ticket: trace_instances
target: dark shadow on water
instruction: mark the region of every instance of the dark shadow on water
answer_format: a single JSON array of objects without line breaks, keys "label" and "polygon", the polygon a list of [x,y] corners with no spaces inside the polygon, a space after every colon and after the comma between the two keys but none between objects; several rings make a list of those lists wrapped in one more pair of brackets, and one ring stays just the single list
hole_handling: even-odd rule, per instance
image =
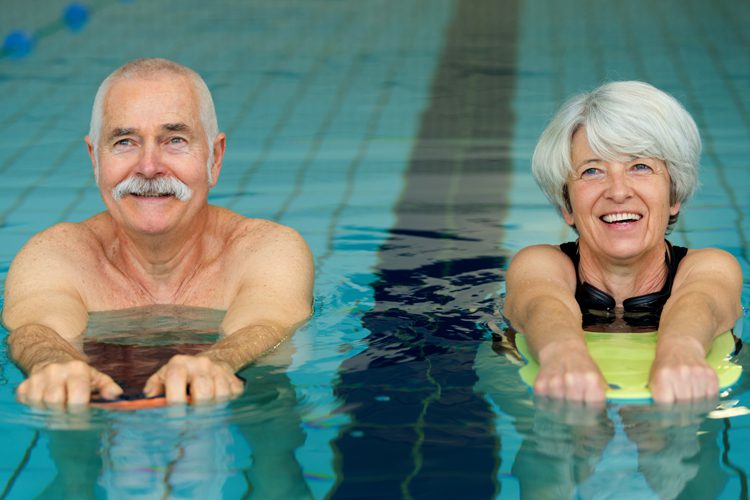
[{"label": "dark shadow on water", "polygon": [[492,498],[498,494],[499,438],[495,433],[494,414],[486,399],[473,388],[478,379],[472,367],[478,350],[487,335],[482,326],[493,313],[505,263],[500,246],[512,171],[510,150],[515,117],[511,102],[514,95],[518,8],[517,1],[462,0],[455,3],[453,16],[446,28],[442,53],[432,81],[430,101],[422,116],[396,212],[397,221],[389,231],[389,237],[379,249],[373,289],[375,304],[362,318],[362,325],[369,333],[364,337],[365,350],[343,362],[334,392],[351,421],[334,442],[338,481],[331,494],[331,498]]}]

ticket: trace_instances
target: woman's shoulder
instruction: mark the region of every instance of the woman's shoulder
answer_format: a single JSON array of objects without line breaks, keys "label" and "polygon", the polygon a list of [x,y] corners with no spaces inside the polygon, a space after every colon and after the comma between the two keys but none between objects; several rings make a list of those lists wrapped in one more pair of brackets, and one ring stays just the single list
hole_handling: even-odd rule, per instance
[{"label": "woman's shoulder", "polygon": [[512,275],[522,276],[528,278],[534,275],[552,277],[556,275],[560,275],[575,280],[575,265],[572,259],[567,253],[563,251],[559,245],[539,244],[525,247],[515,254],[512,259],[508,268],[508,273]]},{"label": "woman's shoulder", "polygon": [[523,248],[513,256],[512,261],[537,261],[544,262],[549,261],[570,260],[567,250],[567,244],[560,245],[544,244],[535,244]]},{"label": "woman's shoulder", "polygon": [[739,265],[736,257],[728,251],[718,248],[708,247],[710,248],[701,248],[697,249],[693,248],[688,249],[682,261],[690,264],[697,263],[708,265],[714,265],[718,264],[729,265]]},{"label": "woman's shoulder", "polygon": [[677,277],[681,278],[689,276],[701,275],[717,277],[731,281],[742,281],[742,269],[736,257],[728,251],[718,248],[702,248],[698,249],[689,249],[687,253],[680,263],[677,272]]}]

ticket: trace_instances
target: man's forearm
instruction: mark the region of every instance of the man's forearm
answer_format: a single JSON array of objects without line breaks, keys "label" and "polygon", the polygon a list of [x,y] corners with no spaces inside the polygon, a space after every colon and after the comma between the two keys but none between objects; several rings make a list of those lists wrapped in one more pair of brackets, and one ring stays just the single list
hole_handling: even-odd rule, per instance
[{"label": "man's forearm", "polygon": [[87,362],[87,358],[66,340],[49,327],[36,324],[30,324],[18,328],[11,331],[7,339],[11,356],[14,361],[25,373],[30,374],[34,369],[53,363],[59,363],[77,360]]},{"label": "man's forearm", "polygon": [[221,340],[199,355],[207,357],[216,362],[226,363],[235,373],[254,360],[277,346],[290,335],[292,331],[268,326],[250,326],[239,330]]}]

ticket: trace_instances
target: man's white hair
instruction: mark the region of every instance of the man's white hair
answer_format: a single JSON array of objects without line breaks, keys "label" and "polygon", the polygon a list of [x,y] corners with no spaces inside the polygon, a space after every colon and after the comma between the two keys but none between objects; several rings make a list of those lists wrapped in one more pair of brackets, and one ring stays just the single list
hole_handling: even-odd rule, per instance
[{"label": "man's white hair", "polygon": [[215,109],[211,94],[206,84],[199,74],[187,67],[166,59],[158,58],[144,58],[132,61],[115,70],[101,83],[94,99],[90,123],[89,136],[93,146],[94,156],[96,167],[96,176],[98,182],[98,151],[103,123],[103,108],[106,97],[113,84],[120,80],[129,79],[147,79],[165,75],[186,77],[193,85],[198,98],[199,114],[201,124],[205,132],[209,154],[207,167],[209,184],[212,182],[211,166],[213,162],[213,143],[219,132]]}]

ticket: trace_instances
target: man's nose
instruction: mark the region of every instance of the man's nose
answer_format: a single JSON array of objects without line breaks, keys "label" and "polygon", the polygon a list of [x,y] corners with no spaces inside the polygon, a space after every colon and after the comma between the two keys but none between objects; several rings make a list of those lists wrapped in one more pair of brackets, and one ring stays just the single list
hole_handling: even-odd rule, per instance
[{"label": "man's nose", "polygon": [[159,144],[147,143],[142,148],[141,153],[137,167],[137,173],[147,178],[152,178],[165,172],[165,166],[163,162],[162,153],[158,145]]}]

